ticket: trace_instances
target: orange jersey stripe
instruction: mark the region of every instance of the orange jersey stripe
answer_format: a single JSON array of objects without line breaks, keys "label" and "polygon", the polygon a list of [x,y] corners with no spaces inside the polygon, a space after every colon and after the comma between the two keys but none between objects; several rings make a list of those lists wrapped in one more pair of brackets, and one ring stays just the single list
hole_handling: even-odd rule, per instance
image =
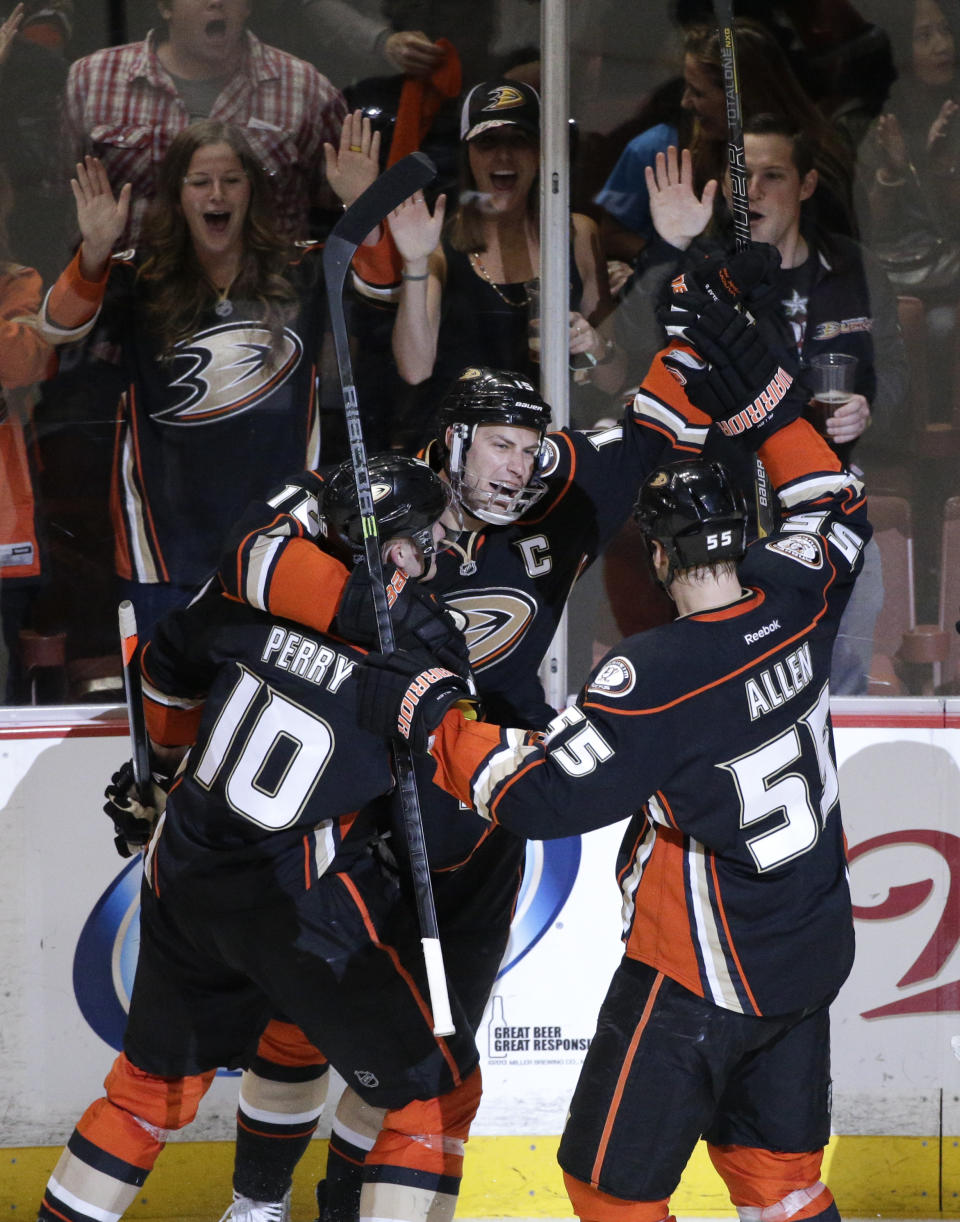
[{"label": "orange jersey stripe", "polygon": [[618,1079],[601,1136],[595,1161],[591,1173],[591,1183],[597,1187],[612,1131],[640,1039],[649,1020],[664,978],[663,973],[658,973],[630,1042]]}]

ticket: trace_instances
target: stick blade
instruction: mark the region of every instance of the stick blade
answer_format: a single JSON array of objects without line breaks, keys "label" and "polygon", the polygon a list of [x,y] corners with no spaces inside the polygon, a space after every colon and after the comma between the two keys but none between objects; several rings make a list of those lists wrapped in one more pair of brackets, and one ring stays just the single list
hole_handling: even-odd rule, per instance
[{"label": "stick blade", "polygon": [[391,211],[413,194],[433,181],[437,174],[435,163],[424,153],[416,151],[401,159],[374,181],[345,212],[328,236],[327,243],[340,239],[354,247],[360,245],[367,235],[379,225]]}]

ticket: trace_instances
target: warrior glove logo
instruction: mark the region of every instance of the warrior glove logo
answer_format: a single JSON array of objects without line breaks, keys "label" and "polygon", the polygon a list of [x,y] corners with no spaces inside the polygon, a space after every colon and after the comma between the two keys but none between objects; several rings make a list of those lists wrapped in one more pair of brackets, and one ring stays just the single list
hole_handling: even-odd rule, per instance
[{"label": "warrior glove logo", "polygon": [[720,430],[728,437],[736,437],[751,428],[763,426],[776,407],[782,400],[793,382],[793,377],[779,366],[773,377],[766,387],[751,404],[730,418],[718,422]]},{"label": "warrior glove logo", "polygon": [[413,679],[401,700],[398,716],[398,730],[405,739],[409,740],[412,730],[412,722],[422,697],[437,683],[448,678],[455,678],[452,672],[440,666],[422,672]]}]

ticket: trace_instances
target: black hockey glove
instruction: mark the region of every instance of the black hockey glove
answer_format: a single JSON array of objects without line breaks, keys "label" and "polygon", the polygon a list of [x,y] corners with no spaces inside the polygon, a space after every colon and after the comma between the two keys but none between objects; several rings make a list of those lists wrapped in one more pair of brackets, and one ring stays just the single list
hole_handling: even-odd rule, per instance
[{"label": "black hockey glove", "polygon": [[776,276],[780,266],[780,256],[775,247],[764,244],[757,244],[733,255],[716,255],[690,263],[683,271],[669,282],[657,311],[658,319],[671,337],[686,338],[686,328],[713,303],[720,302],[730,305],[741,305],[754,314],[765,312],[775,296]]},{"label": "black hockey glove", "polygon": [[[388,565],[383,569],[397,649],[426,649],[441,665],[465,677],[469,674],[469,655],[466,642],[455,617],[434,594],[400,572],[395,566]],[[366,563],[359,563],[352,571],[338,605],[333,630],[345,639],[363,646],[376,648],[379,643],[369,572]]]},{"label": "black hockey glove", "polygon": [[112,819],[116,835],[114,843],[119,855],[126,858],[141,850],[148,843],[158,819],[165,807],[169,780],[154,775],[151,779],[151,804],[142,804],[136,795],[132,761],[127,761],[111,778],[111,782],[105,790],[104,795],[107,801],[102,810]]},{"label": "black hockey glove", "polygon": [[476,705],[463,678],[436,664],[435,659],[424,650],[400,651],[387,654],[369,654],[354,670],[358,682],[357,703],[357,720],[361,728],[379,736],[404,738],[415,752],[426,752],[429,748],[429,739],[449,708],[459,702],[475,711]]},{"label": "black hockey glove", "polygon": [[690,402],[713,419],[723,434],[755,450],[774,433],[801,415],[807,397],[796,381],[796,364],[770,348],[755,325],[743,314],[730,305],[718,302],[710,305],[686,326],[686,342],[696,349],[699,359],[682,350],[673,350],[663,357],[664,364],[681,383]]}]

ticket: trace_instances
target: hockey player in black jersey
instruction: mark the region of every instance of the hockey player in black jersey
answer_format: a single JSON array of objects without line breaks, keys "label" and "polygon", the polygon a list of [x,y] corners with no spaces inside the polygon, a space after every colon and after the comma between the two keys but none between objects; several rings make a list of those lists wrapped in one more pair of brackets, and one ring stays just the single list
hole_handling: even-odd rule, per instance
[{"label": "hockey player in black jersey", "polygon": [[[489,716],[509,724],[543,728],[552,716],[537,674],[575,580],[627,518],[639,483],[658,461],[699,454],[710,418],[690,404],[677,380],[658,358],[621,424],[592,434],[568,430],[549,433],[550,409],[529,383],[517,374],[484,368],[466,369],[442,402],[436,436],[423,455],[450,485],[454,500],[444,515],[445,537],[437,558],[437,572],[424,586],[463,618],[474,676]],[[453,818],[455,803],[425,783],[423,816],[448,976],[474,1027],[478,1026],[505,951],[526,848],[520,838],[475,818]],[[264,503],[254,504],[238,526],[220,569],[228,593],[319,628],[342,614],[342,593],[348,575],[310,525],[309,506],[322,494],[321,476],[310,471],[290,480]],[[288,1082],[294,1060],[306,1075],[311,1058],[319,1076],[324,1067],[309,1047],[298,1058],[293,1034],[270,1028],[251,1072],[244,1075],[238,1117],[237,1170],[263,1161],[285,1126],[293,1134],[307,1088],[302,1078],[296,1091]],[[327,1167],[326,1215],[330,1222],[348,1222],[355,1215],[359,1168],[379,1129],[379,1119],[348,1090],[337,1107]],[[251,1116],[244,1103],[265,1097],[270,1101],[268,1122]]]},{"label": "hockey player in black jersey", "polygon": [[[85,1222],[120,1217],[139,1193],[170,1132],[189,1124],[218,1067],[246,1065],[271,1014],[283,1013],[324,1049],[331,1062],[369,1104],[388,1109],[382,1148],[372,1152],[367,1207],[377,1218],[399,1217],[396,1186],[420,1174],[425,1150],[455,1174],[481,1089],[471,1028],[453,998],[457,1034],[445,1040],[433,1034],[416,921],[395,883],[369,849],[375,828],[370,803],[394,786],[386,743],[356,728],[353,670],[364,653],[348,643],[227,599],[212,585],[189,607],[166,616],[144,653],[145,710],[152,739],[168,754],[186,755],[144,857],[140,949],[123,1048],[106,1079],[106,1094],[84,1112],[49,1181],[38,1216],[44,1222]],[[414,458],[388,456],[370,461],[376,517],[389,537],[384,557],[414,577],[429,563],[447,496],[442,480]],[[270,1164],[273,1190],[254,1198],[238,1193],[227,1215],[237,1222],[284,1222],[292,1167]],[[350,547],[358,514],[348,469],[334,474],[321,526]],[[114,792],[110,812],[124,821],[131,804]],[[401,602],[405,591],[399,576],[392,584]]]},{"label": "hockey player in black jersey", "polygon": [[[779,531],[744,548],[744,505],[723,467],[700,460],[658,467],[644,483],[635,509],[656,573],[678,605],[678,620],[623,641],[597,666],[575,705],[558,714],[544,735],[465,720],[445,708],[463,687],[448,675],[391,727],[433,755],[437,782],[496,826],[541,839],[587,831],[632,815],[617,864],[625,915],[625,955],[612,980],[570,1109],[558,1156],[575,1214],[586,1222],[662,1222],[693,1147],[702,1135],[742,1222],[838,1222],[837,1206],[819,1174],[830,1127],[829,1005],[852,966],[853,930],[829,707],[831,645],[871,534],[862,487],[799,413],[802,401],[790,388],[790,373],[763,359],[744,322],[725,307],[714,310],[708,332],[748,346],[752,357],[740,371],[685,358],[676,369],[725,434],[759,451],[784,508]],[[369,657],[360,671],[360,724],[386,732],[424,658],[401,653]]]}]

